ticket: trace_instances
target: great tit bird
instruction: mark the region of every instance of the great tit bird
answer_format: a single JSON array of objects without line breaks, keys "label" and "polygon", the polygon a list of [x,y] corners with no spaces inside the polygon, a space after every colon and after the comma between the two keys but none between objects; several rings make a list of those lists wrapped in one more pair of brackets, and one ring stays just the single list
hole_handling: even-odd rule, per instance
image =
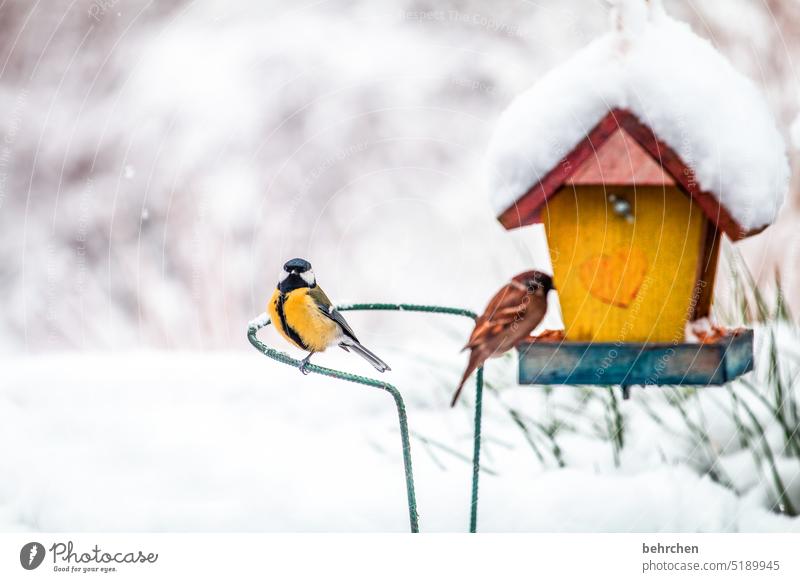
[{"label": "great tit bird", "polygon": [[483,365],[488,358],[501,356],[531,334],[543,319],[547,310],[547,296],[550,290],[555,289],[551,277],[538,271],[527,271],[516,276],[493,296],[484,312],[476,321],[475,327],[464,350],[471,349],[469,361],[460,383],[452,399],[451,406],[455,405],[466,381],[473,371]]},{"label": "great tit bird", "polygon": [[279,333],[292,345],[309,352],[308,356],[301,361],[299,368],[303,374],[307,374],[306,366],[314,353],[321,352],[333,345],[337,345],[346,351],[352,351],[363,357],[379,372],[391,370],[389,366],[360,343],[344,318],[334,307],[322,289],[318,286],[310,263],[304,259],[296,258],[285,263],[281,277],[267,307],[268,315]]}]

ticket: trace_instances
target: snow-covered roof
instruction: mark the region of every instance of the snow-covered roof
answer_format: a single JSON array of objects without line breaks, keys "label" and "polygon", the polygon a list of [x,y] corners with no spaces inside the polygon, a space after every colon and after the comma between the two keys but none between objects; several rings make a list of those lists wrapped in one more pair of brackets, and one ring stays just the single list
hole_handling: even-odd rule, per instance
[{"label": "snow-covered roof", "polygon": [[767,105],[754,84],[736,70],[706,40],[695,35],[685,23],[675,21],[665,14],[658,0],[619,0],[613,17],[614,29],[585,47],[566,62],[549,72],[529,90],[517,97],[500,118],[488,149],[488,176],[492,206],[499,216],[551,171],[573,149],[612,108],[627,109],[645,124],[691,168],[700,187],[715,196],[741,226],[749,231],[773,223],[788,189],[789,169],[784,143]]}]

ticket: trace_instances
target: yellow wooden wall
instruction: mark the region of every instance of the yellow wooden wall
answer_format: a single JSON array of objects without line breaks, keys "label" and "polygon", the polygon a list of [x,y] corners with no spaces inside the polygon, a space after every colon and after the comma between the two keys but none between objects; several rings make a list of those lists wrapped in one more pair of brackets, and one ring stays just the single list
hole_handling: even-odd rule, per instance
[{"label": "yellow wooden wall", "polygon": [[[683,341],[685,324],[696,301],[693,297],[706,218],[687,196],[674,187],[637,187],[567,186],[555,195],[542,211],[567,338],[572,341]],[[614,214],[607,196],[611,192],[631,202],[635,218],[632,223]]]}]

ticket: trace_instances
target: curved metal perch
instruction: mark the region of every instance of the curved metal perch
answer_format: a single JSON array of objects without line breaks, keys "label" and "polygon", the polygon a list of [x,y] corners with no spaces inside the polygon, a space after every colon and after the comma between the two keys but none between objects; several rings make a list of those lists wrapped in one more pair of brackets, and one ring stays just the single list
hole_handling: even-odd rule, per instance
[{"label": "curved metal perch", "polygon": [[[405,474],[410,527],[412,533],[419,533],[419,526],[411,459],[409,434],[407,416],[403,399],[398,389],[391,384],[362,376],[336,370],[309,363],[306,367],[307,371],[384,390],[392,395],[397,409],[401,437]],[[482,402],[483,373],[482,368],[477,371],[476,382],[475,428],[474,437],[472,487],[470,519],[470,531],[475,533],[477,524],[477,515],[480,444],[480,435]],[[373,310],[439,313],[465,316],[474,320],[477,316],[471,311],[457,308],[408,304],[362,303],[363,304],[341,305],[336,308],[341,311]],[[260,352],[276,361],[296,367],[300,366],[300,361],[267,346],[256,337],[257,331],[271,323],[265,316],[250,323],[248,327],[248,340]]]}]

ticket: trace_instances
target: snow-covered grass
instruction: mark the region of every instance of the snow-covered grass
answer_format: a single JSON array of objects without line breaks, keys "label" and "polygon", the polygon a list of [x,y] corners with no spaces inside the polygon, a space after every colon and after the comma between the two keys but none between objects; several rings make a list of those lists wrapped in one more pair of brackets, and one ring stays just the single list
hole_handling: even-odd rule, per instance
[{"label": "snow-covered grass", "polygon": [[[395,412],[390,396],[379,390],[300,373],[251,351],[222,354],[148,352],[41,356],[3,361],[4,379],[0,394],[0,530],[289,531],[404,531],[407,527],[402,462]],[[779,396],[793,415],[800,340],[794,328],[779,324],[758,329],[759,373],[727,388],[634,390],[628,402],[608,388],[515,386],[514,358],[509,356],[488,365],[479,523],[481,531],[798,531],[800,522],[778,513],[800,506],[800,462],[775,414],[772,399]],[[407,403],[422,531],[465,531],[468,521],[471,441],[472,391],[454,411],[447,404],[462,363],[454,335],[409,349],[369,344],[394,367],[385,378],[401,388]],[[318,363],[367,374],[362,361],[334,352],[317,355]],[[777,373],[781,379],[781,396],[774,392]],[[272,331],[262,330],[265,341],[273,341]],[[779,479],[786,491],[775,490]]]}]

